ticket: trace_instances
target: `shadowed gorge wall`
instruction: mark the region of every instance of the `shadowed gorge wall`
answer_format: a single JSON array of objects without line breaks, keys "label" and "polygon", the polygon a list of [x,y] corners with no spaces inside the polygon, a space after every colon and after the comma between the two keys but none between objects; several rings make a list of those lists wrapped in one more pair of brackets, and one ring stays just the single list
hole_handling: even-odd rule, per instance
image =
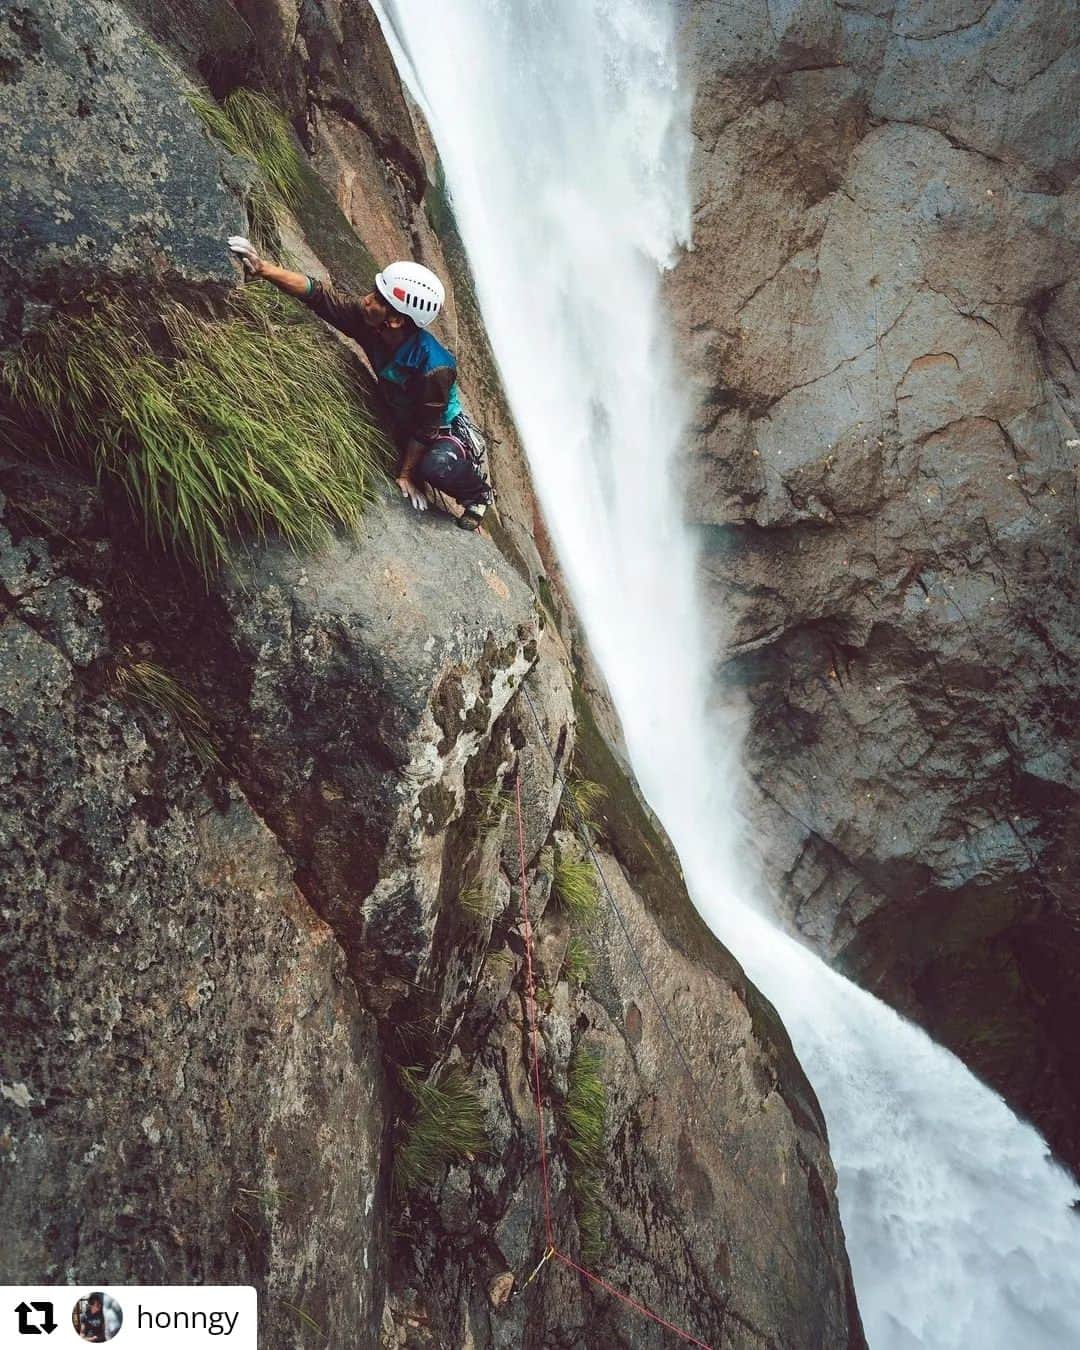
[{"label": "shadowed gorge wall", "polygon": [[706,1],[683,5],[687,59],[695,74],[694,249],[679,262],[669,288],[698,408],[686,459],[688,513],[700,528],[716,626],[718,679],[745,692],[751,714],[746,749],[753,836],[789,922],[840,967],[925,1026],[1036,1123],[1074,1168],[1080,1155],[1080,1062],[1071,1028],[1080,1012],[1077,827],[1077,450],[1076,122],[1065,93],[1077,76],[1075,12],[1067,3],[844,3],[748,4]]}]

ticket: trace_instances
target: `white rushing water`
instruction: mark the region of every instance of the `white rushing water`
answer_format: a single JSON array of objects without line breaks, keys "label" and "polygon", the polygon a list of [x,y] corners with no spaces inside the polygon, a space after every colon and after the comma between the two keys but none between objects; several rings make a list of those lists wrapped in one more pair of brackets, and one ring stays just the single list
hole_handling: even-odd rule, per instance
[{"label": "white rushing water", "polygon": [[869,995],[837,975],[744,902],[755,884],[740,873],[732,790],[738,726],[707,706],[708,658],[690,534],[683,528],[673,465],[685,415],[659,294],[659,273],[689,234],[687,99],[677,80],[671,0],[380,0],[383,24],[403,75],[427,115],[441,155],[487,325],[545,514],[595,654],[612,689],[638,780],[680,853],[694,903],[779,1011],[825,1110],[838,1174],[841,1210],[862,1314],[872,1349],[1064,1350],[1080,1344],[1080,1219],[1070,1209],[1078,1190],[1048,1159],[1044,1142],[954,1057]]}]

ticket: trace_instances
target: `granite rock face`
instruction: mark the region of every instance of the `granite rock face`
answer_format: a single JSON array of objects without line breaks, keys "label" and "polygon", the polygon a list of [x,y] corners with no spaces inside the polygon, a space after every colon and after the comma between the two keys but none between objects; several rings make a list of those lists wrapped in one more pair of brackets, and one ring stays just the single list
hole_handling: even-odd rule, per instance
[{"label": "granite rock face", "polygon": [[702,3],[686,6],[687,59],[697,72],[694,247],[671,280],[698,407],[687,459],[688,511],[702,533],[704,577],[717,630],[717,677],[744,690],[751,708],[746,754],[750,811],[768,875],[790,921],[842,968],[926,1026],[1043,1128],[1063,1158],[1080,1161],[1080,1062],[1071,1028],[1080,1009],[1080,888],[1077,861],[1077,460],[1076,124],[1065,95],[1077,63],[1074,15],[1067,3],[868,3],[755,6]]},{"label": "granite rock face", "polygon": [[[542,1080],[553,1239],[559,1250],[711,1345],[863,1346],[861,1326],[832,1213],[835,1178],[824,1144],[824,1121],[775,1014],[704,927],[672,867],[672,859],[578,696],[576,766],[610,789],[601,814],[596,855],[608,893],[597,921],[585,931],[568,917],[551,891],[543,857],[525,853],[539,997],[539,1054]],[[531,1286],[521,1287],[546,1247],[542,1180],[536,1164],[539,1127],[533,1094],[515,815],[510,809],[501,827],[516,861],[503,878],[510,907],[496,913],[455,1050],[481,1095],[489,1123],[490,1153],[469,1166],[454,1166],[433,1193],[410,1200],[411,1276],[397,1290],[386,1346],[665,1347],[672,1335],[612,1298],[594,1298],[571,1267],[554,1259]],[[573,1195],[573,1157],[567,1145],[566,1095],[573,1056],[583,1050],[598,1054],[607,1099],[604,1136],[602,1256],[584,1258]],[[583,985],[569,977],[564,963],[570,938],[586,942],[594,968]],[[517,699],[508,716],[507,735],[524,735],[532,712]],[[526,806],[526,827],[539,838],[547,812]],[[542,684],[547,638],[525,689]],[[572,836],[560,828],[553,837],[564,849]],[[525,743],[526,782],[536,781]],[[500,1303],[497,1291],[508,1286],[514,1296]],[[802,1257],[817,1250],[817,1266]]]},{"label": "granite rock face", "polygon": [[[295,1345],[297,1308],[324,1330],[323,1346],[662,1346],[663,1334],[558,1265],[511,1299],[547,1246],[528,1026],[516,778],[522,772],[522,830],[540,998],[541,1064],[554,1240],[573,1260],[581,1251],[565,1110],[570,1058],[582,1046],[600,1052],[606,1111],[601,1274],[715,1343],[862,1345],[821,1113],[776,1016],[695,915],[672,859],[580,700],[561,638],[531,610],[524,585],[489,543],[377,506],[361,537],[305,559],[256,553],[211,591],[137,548],[91,485],[49,469],[6,463],[0,675],[5,735],[2,779],[9,836],[5,960],[13,990],[3,1077],[1,1186],[9,1228],[5,1272],[14,1281],[39,1270],[63,1279],[239,1280],[263,1291],[268,1347]],[[463,1071],[483,1110],[487,1148],[440,1171],[434,1186],[394,1192],[391,1167],[411,1113],[396,1085],[404,1065]],[[560,799],[570,761],[610,793],[599,815],[599,864],[623,923],[604,905],[594,925],[574,925],[552,893],[551,847],[582,853]],[[208,772],[186,745],[183,721],[140,700],[123,678],[136,658],[170,671],[206,710],[223,767]],[[482,595],[463,578],[472,626],[439,628],[445,559],[467,542]],[[570,937],[586,942],[594,969],[582,984],[565,966]]]},{"label": "granite rock face", "polygon": [[[726,1346],[862,1346],[821,1113],[775,1014],[696,918],[670,853],[599,732],[566,644],[529,585],[543,571],[526,468],[509,438],[495,461],[503,515],[488,537],[468,535],[378,489],[360,531],[308,557],[249,542],[210,584],[145,546],[140,525],[110,488],[50,463],[0,460],[0,786],[3,792],[6,1000],[0,1064],[0,1179],[6,1280],[253,1282],[260,1289],[267,1348],[661,1346],[665,1334],[553,1263],[523,1288],[547,1246],[527,1030],[522,852],[540,982],[541,1076],[551,1171],[552,1235],[569,1256],[581,1252],[565,1107],[571,1058],[582,1044],[599,1051],[606,1110],[600,1272],[675,1321]],[[281,232],[309,270],[359,287],[382,250],[420,253],[454,279],[466,396],[511,435],[446,207],[428,179],[430,152],[365,5],[196,4],[69,8],[34,2],[18,9],[55,36],[0,88],[0,116],[40,88],[80,87],[90,56],[68,37],[90,22],[123,80],[123,106],[169,105],[142,129],[149,164],[160,126],[188,147],[160,181],[148,173],[130,198],[163,193],[142,264],[97,205],[118,201],[143,150],[93,160],[86,247],[55,251],[49,234],[18,242],[7,340],[87,281],[144,280],[188,294],[228,283],[221,238],[242,223],[250,169],[216,150],[185,101],[186,80],[201,74],[219,96],[241,75],[276,96],[308,151],[306,192]],[[456,1065],[481,1101],[488,1146],[404,1192],[392,1172],[413,1115],[400,1070],[437,1074]],[[577,930],[553,893],[553,851],[584,852],[561,798],[569,767],[609,789],[596,826],[600,867],[688,1063],[684,1067],[612,912]],[[87,84],[90,111],[53,99],[34,134],[60,144],[71,120],[109,124],[113,84]],[[207,211],[185,218],[184,254],[174,245],[173,178],[188,164]],[[204,735],[180,705],[149,698],[137,672],[153,668],[180,683],[207,721]],[[68,177],[45,156],[27,182],[41,203]],[[571,935],[592,949],[592,974],[573,980],[564,960]]]},{"label": "granite rock face", "polygon": [[183,82],[118,5],[91,0],[19,0],[0,11],[0,130],[5,148],[5,184],[0,206],[0,339],[9,340],[27,328],[62,290],[90,283],[96,270],[151,281],[166,271],[198,281],[231,281],[234,272],[219,240],[243,228],[243,211],[222,175],[229,158],[208,141],[186,103]]},{"label": "granite rock face", "polygon": [[[43,538],[25,533],[26,516],[6,502],[0,541],[4,611],[0,635],[3,952],[5,999],[0,1150],[6,1233],[0,1267],[5,1282],[255,1283],[262,1292],[266,1344],[292,1345],[299,1326],[292,1304],[326,1327],[330,1344],[352,1344],[353,1330],[372,1339],[381,1316],[385,1259],[383,1162],[386,1104],[375,1020],[361,1009],[339,945],[294,886],[292,861],[234,784],[209,794],[199,765],[166,716],[123,695],[116,681],[106,592],[68,574]],[[115,560],[108,542],[94,532],[93,490],[6,467],[5,480],[24,507],[41,508],[54,529],[92,535],[80,552],[106,576]]]}]

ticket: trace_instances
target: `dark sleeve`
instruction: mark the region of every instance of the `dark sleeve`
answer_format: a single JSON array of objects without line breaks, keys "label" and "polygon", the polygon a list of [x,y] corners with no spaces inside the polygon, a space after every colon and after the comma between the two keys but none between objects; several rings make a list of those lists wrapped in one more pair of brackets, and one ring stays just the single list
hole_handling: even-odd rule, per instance
[{"label": "dark sleeve", "polygon": [[451,366],[442,366],[411,375],[408,386],[409,412],[406,429],[408,435],[421,439],[431,438],[444,423],[450,393],[456,377],[456,370]]},{"label": "dark sleeve", "polygon": [[338,292],[314,278],[308,277],[312,287],[304,301],[315,313],[356,342],[364,351],[377,370],[378,353],[375,346],[375,336],[363,319],[359,301],[351,297]]}]

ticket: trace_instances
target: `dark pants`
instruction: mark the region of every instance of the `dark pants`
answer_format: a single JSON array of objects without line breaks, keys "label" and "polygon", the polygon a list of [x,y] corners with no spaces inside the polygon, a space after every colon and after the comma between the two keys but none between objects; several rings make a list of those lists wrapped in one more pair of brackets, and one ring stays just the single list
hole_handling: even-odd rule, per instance
[{"label": "dark pants", "polygon": [[467,450],[455,437],[441,435],[431,443],[416,469],[416,478],[452,498],[465,507],[488,503],[490,499],[490,487],[474,463]]}]

